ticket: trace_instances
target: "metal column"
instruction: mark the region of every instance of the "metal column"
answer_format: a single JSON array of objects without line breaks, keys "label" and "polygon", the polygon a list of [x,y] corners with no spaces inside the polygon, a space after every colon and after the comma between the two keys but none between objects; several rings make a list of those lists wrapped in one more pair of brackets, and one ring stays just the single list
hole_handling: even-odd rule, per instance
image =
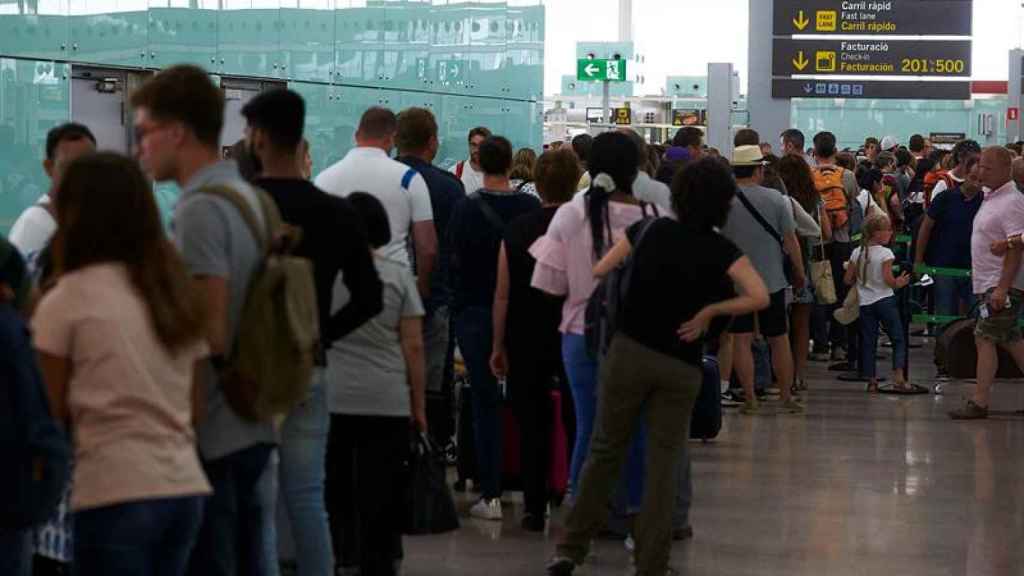
[{"label": "metal column", "polygon": [[1022,122],[1019,116],[1022,102],[1022,94],[1024,90],[1024,49],[1014,49],[1009,51],[1008,101],[1008,107],[1018,109],[1018,120],[1007,120],[1007,140],[1012,143],[1022,139]]},{"label": "metal column", "polygon": [[717,148],[724,157],[731,158],[733,146],[733,138],[731,126],[733,71],[733,65],[729,63],[712,63],[708,65],[707,104],[707,132],[706,139],[709,146]]},{"label": "metal column", "polygon": [[774,2],[770,0],[749,0],[749,31],[747,107],[750,112],[750,126],[758,131],[762,141],[778,144],[781,133],[791,127],[791,104],[789,99],[772,99],[771,94],[772,48],[772,29]]}]

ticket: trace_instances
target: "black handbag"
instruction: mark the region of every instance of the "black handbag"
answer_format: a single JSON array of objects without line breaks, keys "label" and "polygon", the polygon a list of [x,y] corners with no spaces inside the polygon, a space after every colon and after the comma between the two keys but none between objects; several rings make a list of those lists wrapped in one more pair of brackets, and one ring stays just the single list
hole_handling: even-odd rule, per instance
[{"label": "black handbag", "polygon": [[460,526],[453,498],[447,483],[445,454],[432,438],[422,433],[413,433],[411,440],[411,448],[409,466],[409,481],[407,487],[407,514],[404,533],[410,535],[440,534],[457,530]]}]

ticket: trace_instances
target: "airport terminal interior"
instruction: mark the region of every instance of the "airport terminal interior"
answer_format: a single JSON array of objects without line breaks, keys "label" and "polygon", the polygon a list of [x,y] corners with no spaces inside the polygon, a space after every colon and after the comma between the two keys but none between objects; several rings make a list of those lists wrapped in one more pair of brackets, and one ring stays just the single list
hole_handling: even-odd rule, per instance
[{"label": "airport terminal interior", "polygon": [[[0,0],[0,386],[12,390],[1,409],[0,504],[0,576],[633,576],[1024,576],[1024,4],[1010,0],[599,0],[616,33],[592,33],[589,0]],[[701,55],[690,55],[688,23],[666,39],[642,26],[657,15],[739,23],[735,30],[701,30]],[[729,61],[722,46],[748,35],[743,61]]]}]

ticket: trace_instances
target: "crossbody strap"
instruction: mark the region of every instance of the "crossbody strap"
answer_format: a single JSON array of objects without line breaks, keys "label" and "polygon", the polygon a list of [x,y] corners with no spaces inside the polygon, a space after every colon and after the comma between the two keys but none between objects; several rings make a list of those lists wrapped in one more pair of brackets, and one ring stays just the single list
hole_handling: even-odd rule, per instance
[{"label": "crossbody strap", "polygon": [[767,232],[771,235],[784,251],[784,243],[782,238],[779,234],[765,219],[748,200],[742,190],[737,190],[737,196],[746,209],[763,228]]},{"label": "crossbody strap", "polygon": [[482,194],[478,191],[470,194],[470,199],[478,205],[485,218],[499,233],[503,231],[506,225],[504,221],[494,208],[484,199]]}]

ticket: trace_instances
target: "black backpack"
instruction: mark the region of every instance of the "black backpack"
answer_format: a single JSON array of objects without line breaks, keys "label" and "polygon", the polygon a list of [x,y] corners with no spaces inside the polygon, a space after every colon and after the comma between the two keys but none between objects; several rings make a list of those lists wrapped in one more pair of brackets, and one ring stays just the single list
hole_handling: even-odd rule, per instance
[{"label": "black backpack", "polygon": [[657,216],[644,218],[629,256],[616,268],[600,281],[588,300],[585,311],[585,339],[587,352],[591,358],[596,359],[606,355],[612,339],[620,326],[623,306],[630,287],[635,257],[644,237],[651,226],[659,218]]},{"label": "black backpack", "polygon": [[21,354],[32,354],[27,344],[23,350],[4,350],[0,362],[7,365],[2,372],[16,374],[12,381],[2,383],[5,393],[0,410],[0,420],[3,437],[0,441],[4,447],[1,457],[5,463],[5,472],[0,475],[0,493],[5,495],[0,510],[0,526],[15,530],[28,528],[46,521],[54,512],[70,476],[70,447],[65,433],[60,429],[52,416],[41,376],[33,356],[28,360],[22,359]]}]

